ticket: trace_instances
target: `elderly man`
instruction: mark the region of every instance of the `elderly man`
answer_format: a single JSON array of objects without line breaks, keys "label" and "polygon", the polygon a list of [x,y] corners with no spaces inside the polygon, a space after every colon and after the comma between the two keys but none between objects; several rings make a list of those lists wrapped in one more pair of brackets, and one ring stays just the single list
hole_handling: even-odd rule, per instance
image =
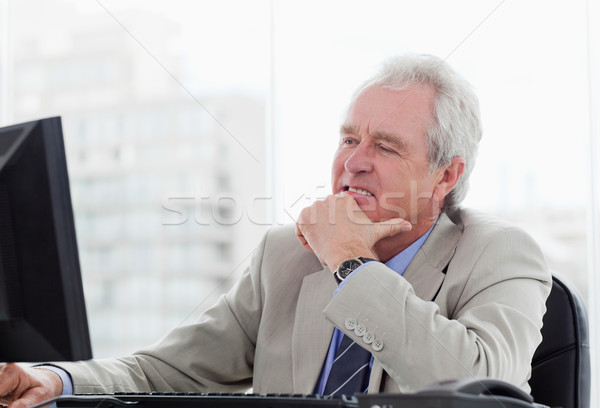
[{"label": "elderly man", "polygon": [[494,377],[514,383],[527,391],[531,358],[541,339],[540,330],[551,279],[539,248],[526,233],[503,222],[458,206],[464,197],[481,133],[477,99],[468,85],[446,63],[434,57],[418,55],[392,59],[356,92],[343,123],[332,169],[333,195],[303,210],[295,226],[274,227],[266,235],[237,285],[194,324],[178,328],[155,345],[124,358],[60,364],[61,371],[53,367],[23,368],[13,364],[4,366],[0,379],[0,392],[5,403],[23,404],[42,400],[73,388],[76,393],[130,391],[241,391],[251,387],[258,393],[316,393],[330,395],[386,391],[411,392],[435,382],[460,377]]}]

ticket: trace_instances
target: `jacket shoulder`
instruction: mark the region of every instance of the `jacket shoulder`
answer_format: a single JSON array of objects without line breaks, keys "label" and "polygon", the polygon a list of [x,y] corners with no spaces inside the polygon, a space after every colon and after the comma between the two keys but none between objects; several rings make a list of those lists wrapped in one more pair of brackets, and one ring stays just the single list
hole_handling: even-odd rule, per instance
[{"label": "jacket shoulder", "polygon": [[297,269],[299,265],[303,265],[302,269],[313,272],[324,268],[312,251],[303,247],[297,237],[295,231],[295,224],[287,224],[280,226],[276,226],[269,229],[266,234],[262,244],[263,258],[263,264],[267,264],[276,268]]},{"label": "jacket shoulder", "polygon": [[489,239],[502,232],[514,232],[518,235],[524,235],[529,237],[529,234],[521,228],[501,218],[487,214],[477,210],[466,208],[459,208],[448,214],[448,217],[468,236],[478,237],[476,239]]}]

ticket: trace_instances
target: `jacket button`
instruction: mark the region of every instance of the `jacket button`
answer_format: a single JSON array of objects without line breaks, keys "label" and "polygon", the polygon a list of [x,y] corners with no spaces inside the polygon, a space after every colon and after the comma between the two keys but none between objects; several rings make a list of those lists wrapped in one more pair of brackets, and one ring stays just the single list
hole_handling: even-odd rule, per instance
[{"label": "jacket button", "polygon": [[374,333],[371,331],[369,331],[365,333],[363,337],[363,341],[367,344],[371,344],[374,341],[375,337]]},{"label": "jacket button", "polygon": [[354,330],[354,333],[358,336],[362,337],[365,333],[366,331],[366,327],[362,324],[358,324]]},{"label": "jacket button", "polygon": [[353,330],[355,329],[357,325],[357,320],[354,318],[350,317],[345,320],[345,327],[349,330]]},{"label": "jacket button", "polygon": [[382,350],[384,345],[383,340],[379,338],[375,338],[373,341],[372,346],[371,346],[374,351],[380,351]]}]

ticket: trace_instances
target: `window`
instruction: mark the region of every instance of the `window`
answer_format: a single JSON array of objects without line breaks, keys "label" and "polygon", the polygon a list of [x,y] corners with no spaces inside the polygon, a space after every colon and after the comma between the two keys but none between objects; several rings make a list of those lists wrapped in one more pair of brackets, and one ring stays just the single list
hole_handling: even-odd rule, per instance
[{"label": "window", "polygon": [[[212,292],[207,287],[227,288],[269,224],[292,222],[303,207],[329,193],[331,159],[337,144],[338,128],[354,89],[388,56],[408,52],[432,53],[445,59],[472,83],[481,101],[484,135],[466,204],[506,218],[528,230],[540,243],[551,266],[578,286],[589,305],[592,318],[597,317],[599,284],[598,222],[599,132],[597,121],[599,90],[599,11],[583,0],[563,2],[479,0],[402,2],[387,0],[363,2],[305,0],[294,2],[232,0],[189,2],[38,0],[3,1],[0,45],[3,55],[0,71],[2,100],[0,119],[3,125],[55,114],[63,115],[77,218],[85,285],[92,303],[89,312],[96,357],[125,353],[155,340],[154,332],[143,338],[126,333],[119,339],[101,334],[115,326],[109,313],[119,314],[120,326],[137,327],[149,319],[132,311],[122,315],[116,301],[122,293],[141,291],[136,299],[142,302],[152,297],[156,304],[184,301],[151,323],[158,334],[180,323],[200,302],[190,288],[203,287],[202,298]],[[124,274],[95,286],[102,254],[111,254],[109,264]],[[186,279],[193,280],[184,297],[172,297],[183,290]],[[167,271],[177,277],[167,285],[157,283],[169,278]],[[589,108],[590,94],[596,102],[595,110]]]}]

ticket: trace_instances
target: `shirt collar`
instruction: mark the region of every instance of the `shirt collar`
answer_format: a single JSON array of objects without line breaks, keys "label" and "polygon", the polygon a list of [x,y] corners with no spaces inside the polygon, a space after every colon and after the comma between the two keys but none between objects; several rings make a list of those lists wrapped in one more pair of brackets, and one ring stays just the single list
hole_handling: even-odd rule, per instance
[{"label": "shirt collar", "polygon": [[396,272],[401,275],[403,274],[412,260],[423,245],[427,239],[436,224],[435,222],[434,225],[424,234],[418,239],[414,242],[408,247],[402,251],[385,263],[388,267]]}]

